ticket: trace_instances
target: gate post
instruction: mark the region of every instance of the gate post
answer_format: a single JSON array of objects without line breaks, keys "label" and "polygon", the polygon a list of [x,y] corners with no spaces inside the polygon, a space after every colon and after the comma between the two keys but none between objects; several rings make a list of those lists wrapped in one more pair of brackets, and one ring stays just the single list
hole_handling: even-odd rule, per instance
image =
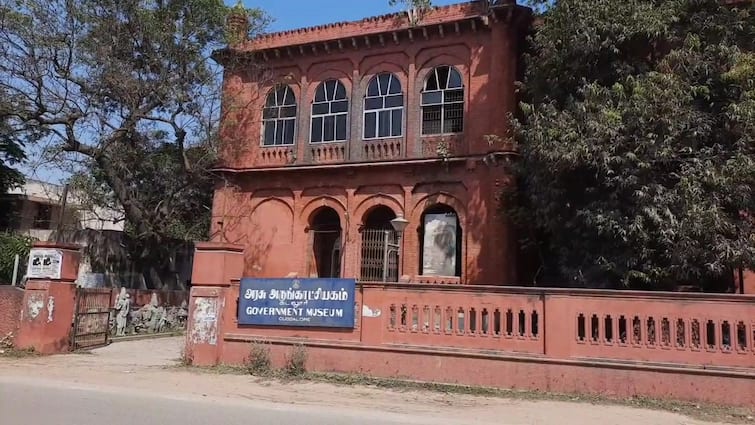
[{"label": "gate post", "polygon": [[70,333],[75,314],[76,282],[80,258],[80,251],[78,245],[50,242],[36,242],[29,255],[28,278],[23,298],[18,335],[15,340],[15,346],[20,349],[33,349],[40,354],[52,354],[68,352]]},{"label": "gate post", "polygon": [[238,245],[210,242],[196,243],[193,264],[186,346],[184,356],[191,364],[203,366],[217,365],[221,361],[223,345],[223,334],[236,325],[236,312],[239,287],[238,282],[244,271],[244,247]]}]

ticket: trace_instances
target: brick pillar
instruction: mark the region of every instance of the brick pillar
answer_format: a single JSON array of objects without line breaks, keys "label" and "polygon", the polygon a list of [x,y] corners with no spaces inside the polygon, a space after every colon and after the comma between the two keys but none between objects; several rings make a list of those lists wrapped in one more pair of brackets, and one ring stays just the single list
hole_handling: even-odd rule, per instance
[{"label": "brick pillar", "polygon": [[233,327],[238,293],[238,281],[242,276],[244,268],[244,247],[225,243],[204,242],[196,244],[193,262],[192,280],[185,356],[195,365],[206,366],[218,364],[221,357],[224,329]]},{"label": "brick pillar", "polygon": [[[22,349],[33,349],[40,354],[55,354],[69,351],[71,327],[74,321],[76,294],[76,281],[80,259],[80,251],[77,245],[48,242],[39,242],[34,245],[29,257],[30,265],[22,305],[18,336],[15,341],[16,347]],[[51,260],[49,265],[40,264],[36,265],[33,262],[35,258],[46,258]]]}]

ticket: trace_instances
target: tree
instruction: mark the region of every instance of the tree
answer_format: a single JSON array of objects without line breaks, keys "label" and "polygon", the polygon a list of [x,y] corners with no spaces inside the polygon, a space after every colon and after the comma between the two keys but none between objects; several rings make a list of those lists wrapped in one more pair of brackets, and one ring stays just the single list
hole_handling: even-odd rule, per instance
[{"label": "tree", "polygon": [[5,193],[10,189],[22,183],[23,183],[23,175],[16,169],[12,167],[22,162],[25,158],[25,154],[23,148],[23,141],[16,137],[12,115],[12,106],[7,100],[4,92],[0,91],[0,195]]},{"label": "tree", "polygon": [[[0,63],[0,90],[12,99],[12,120],[44,137],[47,154],[76,177],[72,181],[93,195],[91,201],[122,209],[130,236],[139,242],[135,257],[160,262],[160,254],[172,239],[205,239],[212,193],[212,177],[209,171],[215,160],[222,69],[211,60],[211,52],[226,43],[225,21],[229,13],[243,14],[249,18],[251,34],[259,31],[266,21],[265,15],[257,9],[227,8],[219,0],[0,0],[0,47],[3,59]],[[15,132],[23,141],[25,134]]]},{"label": "tree", "polygon": [[521,88],[522,114],[515,120],[521,158],[518,168],[520,188],[512,213],[523,227],[526,245],[541,255],[539,282],[566,278],[581,285],[598,286],[617,281],[634,288],[671,288],[677,285],[697,285],[709,290],[730,277],[734,268],[755,265],[755,235],[751,212],[755,211],[755,14],[751,1],[726,7],[716,0],[563,0],[552,2],[531,40],[525,79]]}]

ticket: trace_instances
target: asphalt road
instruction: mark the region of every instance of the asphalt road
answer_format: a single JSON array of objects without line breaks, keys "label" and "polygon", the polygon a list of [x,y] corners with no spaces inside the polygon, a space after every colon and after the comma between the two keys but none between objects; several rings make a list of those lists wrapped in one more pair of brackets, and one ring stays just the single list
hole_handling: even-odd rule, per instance
[{"label": "asphalt road", "polygon": [[0,425],[132,425],[136,424],[175,425],[255,425],[259,424],[292,425],[351,425],[437,424],[437,419],[424,421],[420,419],[397,414],[341,408],[279,404],[252,400],[244,401],[164,395],[143,395],[129,390],[105,389],[89,386],[81,386],[38,380],[24,380],[0,377]]}]

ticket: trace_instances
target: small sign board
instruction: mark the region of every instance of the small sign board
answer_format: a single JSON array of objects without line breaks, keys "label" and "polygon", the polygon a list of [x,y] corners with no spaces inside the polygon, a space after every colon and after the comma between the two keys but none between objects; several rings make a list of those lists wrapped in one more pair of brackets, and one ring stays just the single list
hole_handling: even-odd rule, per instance
[{"label": "small sign board", "polygon": [[27,278],[38,279],[60,279],[62,266],[63,255],[62,251],[55,249],[50,249],[32,248],[29,255],[27,270]]},{"label": "small sign board", "polygon": [[307,327],[353,328],[355,317],[355,289],[356,283],[354,279],[326,279],[322,278],[298,279],[265,279],[245,278],[241,280],[238,316],[238,324],[245,325]]}]

